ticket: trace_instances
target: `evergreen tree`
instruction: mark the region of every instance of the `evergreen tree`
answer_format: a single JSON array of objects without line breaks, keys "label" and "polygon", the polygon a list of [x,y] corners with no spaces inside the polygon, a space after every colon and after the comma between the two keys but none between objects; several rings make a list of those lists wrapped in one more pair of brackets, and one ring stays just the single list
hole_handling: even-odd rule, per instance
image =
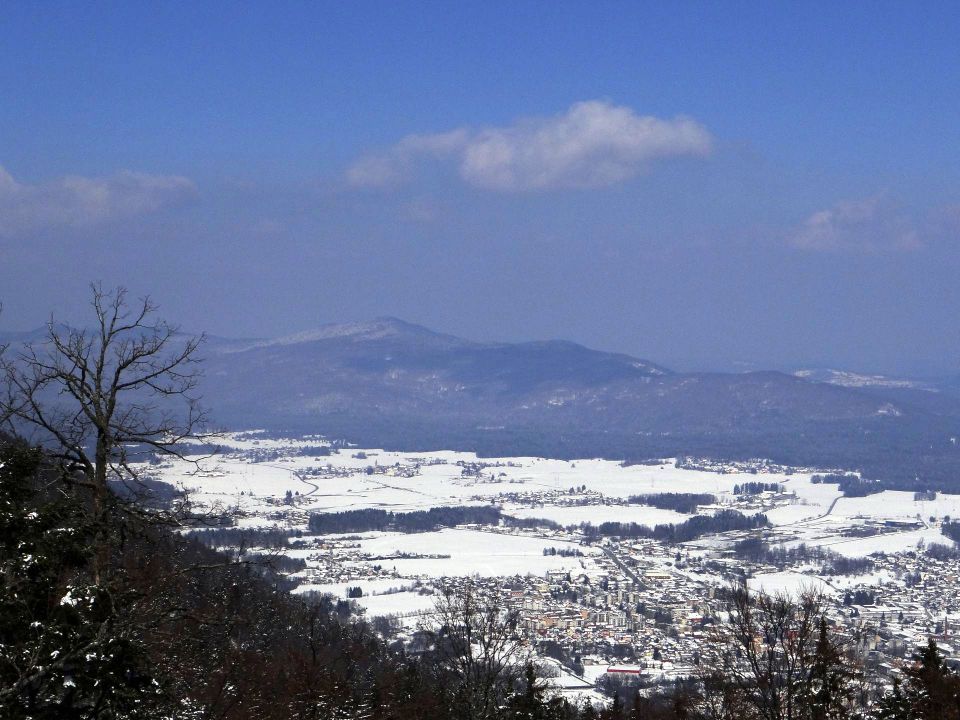
[{"label": "evergreen tree", "polygon": [[149,671],[143,646],[122,620],[118,603],[123,602],[124,588],[118,584],[93,583],[94,540],[99,532],[79,501],[59,490],[53,491],[39,452],[19,445],[0,446],[0,716],[7,718],[41,718],[150,717],[155,711],[160,688]]},{"label": "evergreen tree", "polygon": [[931,637],[926,645],[914,657],[914,665],[904,669],[904,682],[899,684],[879,702],[875,717],[884,720],[960,720],[960,675],[946,667],[935,641]]},{"label": "evergreen tree", "polygon": [[908,720],[913,718],[910,708],[910,703],[903,691],[902,684],[899,679],[896,679],[892,688],[887,694],[882,697],[872,715],[873,720]]},{"label": "evergreen tree", "polygon": [[508,715],[511,720],[545,720],[547,716],[544,698],[545,686],[540,683],[533,664],[528,662],[525,667],[522,688],[511,700]]},{"label": "evergreen tree", "polygon": [[610,707],[606,709],[602,715],[603,720],[622,720],[625,718],[624,705],[623,701],[619,693],[616,693],[613,697]]},{"label": "evergreen tree", "polygon": [[854,675],[848,668],[837,644],[829,635],[825,618],[821,616],[819,624],[819,634],[815,647],[808,682],[807,700],[810,720],[840,720],[848,715],[852,697],[851,684]]}]

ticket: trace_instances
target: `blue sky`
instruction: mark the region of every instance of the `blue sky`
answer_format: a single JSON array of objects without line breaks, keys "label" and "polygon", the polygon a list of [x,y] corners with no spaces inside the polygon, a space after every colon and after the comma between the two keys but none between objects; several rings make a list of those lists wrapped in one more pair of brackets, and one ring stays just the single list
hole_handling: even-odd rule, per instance
[{"label": "blue sky", "polygon": [[0,21],[0,324],[14,330],[36,326],[51,312],[79,319],[86,282],[97,279],[151,295],[182,325],[226,335],[278,335],[329,322],[390,314],[456,334],[485,339],[567,338],[684,367],[728,367],[737,360],[778,367],[817,363],[893,372],[960,370],[960,247],[960,7],[954,3],[119,3],[21,3],[7,5]]}]

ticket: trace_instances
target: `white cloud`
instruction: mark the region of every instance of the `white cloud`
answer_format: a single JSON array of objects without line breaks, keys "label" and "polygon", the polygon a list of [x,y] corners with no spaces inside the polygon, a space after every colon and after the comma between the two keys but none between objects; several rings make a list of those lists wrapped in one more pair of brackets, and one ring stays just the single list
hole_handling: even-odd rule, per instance
[{"label": "white cloud", "polygon": [[347,181],[356,186],[383,186],[397,183],[408,177],[421,157],[454,160],[462,180],[474,186],[497,191],[519,191],[600,187],[617,184],[636,176],[657,159],[681,156],[707,156],[711,151],[712,139],[708,131],[693,119],[682,117],[667,119],[638,115],[629,108],[595,100],[576,103],[565,112],[553,117],[522,120],[508,127],[473,130],[462,128],[440,134],[407,136],[386,153],[363,157],[347,170]]},{"label": "white cloud", "polygon": [[430,135],[411,135],[404,138],[385,154],[364,156],[354,163],[347,171],[347,179],[350,184],[360,187],[382,187],[398,184],[404,180],[418,157],[446,157],[462,152],[469,140],[469,134],[464,128],[449,132]]},{"label": "white cloud", "polygon": [[0,236],[11,236],[51,228],[93,226],[116,219],[152,213],[168,205],[182,200],[197,191],[194,183],[187,178],[176,176],[163,176],[127,171],[119,172],[107,177],[91,178],[79,176],[67,176],[47,183],[31,185],[18,182],[0,166]]},{"label": "white cloud", "polygon": [[895,204],[890,202],[881,194],[867,199],[842,201],[830,208],[813,213],[801,226],[789,233],[788,240],[793,246],[810,251],[839,252],[864,252],[903,251],[917,249],[922,245],[919,233],[911,220]]},{"label": "white cloud", "polygon": [[385,156],[367,156],[360,159],[347,169],[346,177],[350,184],[359,187],[382,187],[392,185],[401,181],[402,177],[399,159]]}]

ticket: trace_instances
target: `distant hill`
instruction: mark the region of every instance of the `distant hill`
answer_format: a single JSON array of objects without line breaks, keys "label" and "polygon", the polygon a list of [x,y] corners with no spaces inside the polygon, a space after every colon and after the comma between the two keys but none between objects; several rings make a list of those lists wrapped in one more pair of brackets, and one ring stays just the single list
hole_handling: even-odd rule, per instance
[{"label": "distant hill", "polygon": [[621,433],[716,432],[768,427],[771,422],[851,420],[901,415],[904,411],[893,403],[832,384],[812,382],[780,372],[723,373],[675,373],[648,360],[590,349],[571,342],[480,343],[441,334],[390,317],[369,322],[330,326],[288,337],[245,344],[212,342],[207,350],[205,394],[218,416],[230,424],[262,424],[317,420],[332,415],[429,421],[465,427],[604,429]]}]

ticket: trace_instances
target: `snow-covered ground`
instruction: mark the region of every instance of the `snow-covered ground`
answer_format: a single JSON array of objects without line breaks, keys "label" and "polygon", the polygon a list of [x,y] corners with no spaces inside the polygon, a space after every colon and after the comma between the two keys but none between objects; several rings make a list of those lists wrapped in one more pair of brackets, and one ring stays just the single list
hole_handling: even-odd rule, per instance
[{"label": "snow-covered ground", "polygon": [[804,540],[808,546],[823,547],[846,557],[865,557],[875,553],[885,553],[889,554],[920,549],[929,544],[950,544],[949,540],[936,528],[924,528],[917,530],[898,531],[865,537],[846,537],[828,534],[825,538]]},{"label": "snow-covered ground", "polygon": [[[571,461],[529,457],[479,458],[473,453],[440,450],[427,453],[394,452],[375,449],[342,449],[328,457],[297,454],[323,444],[319,439],[296,440],[259,439],[255,432],[226,434],[218,439],[222,452],[200,462],[200,472],[194,464],[172,460],[153,470],[162,479],[193,491],[194,502],[227,506],[263,513],[266,499],[280,498],[288,491],[301,494],[297,508],[312,512],[333,512],[351,509],[380,508],[403,511],[440,506],[484,503],[516,494],[561,493],[575,487],[621,500],[633,495],[665,493],[709,493],[728,500],[735,485],[750,481],[804,483],[810,475],[720,473],[676,468],[671,460],[659,465],[623,466],[614,460],[590,459]],[[674,514],[658,515],[656,509],[639,506],[633,511],[656,522],[683,521]],[[464,476],[463,465],[483,465],[478,477]],[[592,521],[603,521],[602,510],[585,509]],[[256,452],[269,458],[257,461]],[[404,477],[414,467],[417,474]],[[835,486],[814,486],[828,488],[835,492]],[[563,513],[577,514],[564,508]]]},{"label": "snow-covered ground", "polygon": [[828,583],[818,577],[794,572],[779,572],[759,575],[747,580],[747,584],[750,590],[771,595],[780,594],[796,595],[806,591],[813,592],[817,591],[830,592],[832,589]]},{"label": "snow-covered ground", "polygon": [[839,517],[855,517],[862,516],[876,519],[911,520],[920,520],[927,521],[931,518],[942,519],[946,516],[960,519],[960,495],[937,494],[937,500],[914,500],[914,492],[886,491],[860,498],[843,498],[838,501],[833,513]]},{"label": "snow-covered ground", "polygon": [[507,505],[503,511],[517,518],[541,518],[556,522],[564,526],[585,523],[597,524],[609,521],[624,523],[635,523],[652,527],[658,524],[683,523],[692,516],[676,512],[643,505],[602,505],[525,507],[514,507]]},{"label": "snow-covered ground", "polygon": [[414,555],[449,555],[441,558],[403,558],[368,561],[396,571],[402,577],[436,577],[479,576],[494,577],[531,574],[542,576],[549,571],[581,571],[585,560],[577,556],[545,555],[543,550],[552,548],[578,550],[588,555],[599,555],[601,551],[591,547],[580,548],[574,543],[493,532],[455,528],[432,532],[411,534],[389,533],[360,541],[360,549],[375,556],[387,556],[399,553]]},{"label": "snow-covered ground", "polygon": [[[591,459],[571,461],[529,457],[478,458],[476,454],[443,450],[417,453],[353,448],[330,449],[321,437],[277,439],[255,432],[225,434],[219,440],[222,452],[206,458],[198,453],[187,462],[173,459],[145,468],[151,475],[190,491],[195,505],[237,511],[238,528],[278,527],[301,531],[307,544],[286,554],[306,560],[308,569],[294,576],[303,579],[299,591],[317,590],[345,598],[350,587],[362,588],[360,603],[371,614],[418,612],[433,605],[431,597],[410,589],[438,577],[544,575],[553,571],[596,576],[601,550],[576,543],[570,534],[490,528],[454,528],[415,534],[372,532],[317,538],[306,534],[309,514],[376,508],[402,513],[442,506],[491,505],[516,518],[544,518],[564,526],[610,521],[648,525],[685,522],[692,516],[643,505],[619,505],[627,496],[663,493],[707,493],[717,497],[717,506],[700,510],[706,513],[733,506],[745,513],[764,512],[773,526],[765,533],[770,544],[820,546],[848,557],[913,550],[934,543],[949,543],[937,526],[947,515],[960,519],[960,495],[939,495],[936,500],[915,501],[913,493],[889,491],[861,498],[843,498],[836,485],[811,483],[811,472],[783,473],[732,471],[723,473],[677,468],[671,460],[655,465],[624,466],[614,461]],[[750,585],[766,591],[793,590],[806,583],[836,590],[846,585],[847,578],[820,579],[799,573],[776,573],[756,576]],[[779,483],[785,492],[737,499],[733,487],[749,482]],[[697,540],[690,548],[701,555],[730,546],[734,540],[721,538]]]},{"label": "snow-covered ground", "polygon": [[387,616],[393,615],[404,616],[413,616],[431,613],[435,608],[435,597],[431,595],[426,595],[410,592],[368,596],[356,598],[356,602],[364,609],[368,617]]}]

